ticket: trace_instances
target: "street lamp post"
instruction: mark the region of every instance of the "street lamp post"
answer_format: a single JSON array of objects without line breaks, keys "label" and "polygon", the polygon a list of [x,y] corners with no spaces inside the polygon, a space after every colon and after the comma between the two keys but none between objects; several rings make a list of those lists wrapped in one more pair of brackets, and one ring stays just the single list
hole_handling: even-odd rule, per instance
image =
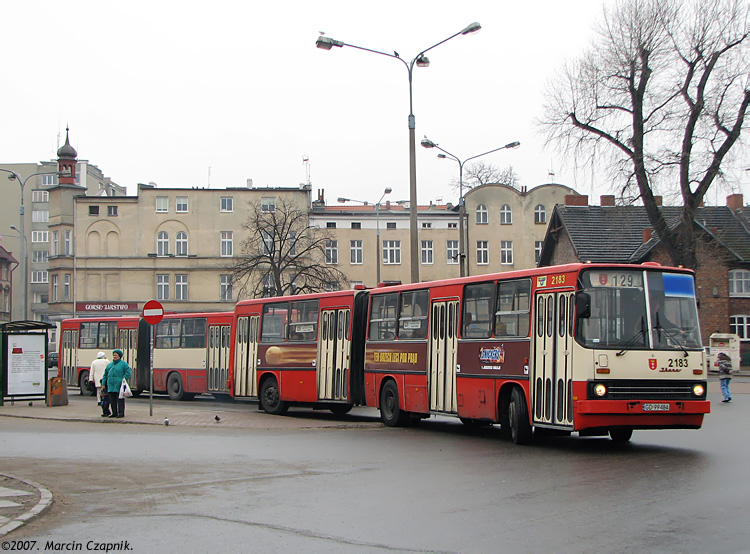
[{"label": "street lamp post", "polygon": [[[16,171],[0,168],[1,171],[9,174],[8,179],[12,181],[15,180],[20,184],[21,193],[19,214],[20,218],[18,231],[23,238],[21,242],[21,261],[23,265],[21,270],[21,274],[23,281],[23,286],[21,287],[22,311],[23,320],[28,320],[28,285],[29,281],[28,274],[28,250],[26,242],[25,227],[24,192],[24,188],[27,181],[32,177],[40,175],[51,175],[66,176],[70,173],[56,171],[31,173],[24,180]],[[15,228],[15,226],[10,227]]]},{"label": "street lamp post", "polygon": [[460,31],[437,43],[423,50],[408,63],[395,52],[391,54],[342,42],[322,35],[316,41],[316,46],[321,49],[330,50],[333,46],[340,47],[346,46],[357,49],[382,55],[401,61],[407,69],[409,89],[409,114],[408,118],[409,136],[409,159],[410,191],[409,199],[410,209],[410,242],[411,282],[419,282],[419,265],[418,213],[416,170],[416,160],[415,117],[413,113],[413,101],[412,82],[413,68],[415,64],[419,67],[429,67],[429,60],[424,54],[430,50],[457,36],[477,33],[482,27],[475,21]]},{"label": "street lamp post", "polygon": [[515,141],[498,148],[462,160],[440,147],[426,137],[421,141],[421,145],[426,148],[436,148],[444,153],[437,156],[441,158],[449,158],[455,161],[459,164],[459,252],[460,276],[463,277],[467,274],[465,260],[466,259],[465,246],[466,242],[465,237],[465,201],[463,193],[463,168],[465,163],[469,161],[497,151],[505,149],[516,148],[520,146],[520,142]]},{"label": "street lamp post", "polygon": [[[382,255],[380,243],[379,210],[384,197],[392,192],[392,187],[386,187],[381,197],[375,205],[376,221],[376,275],[377,285],[379,285],[381,281],[381,265]],[[343,203],[349,201],[359,202],[366,206],[369,202],[349,198],[339,197],[338,202]]]}]

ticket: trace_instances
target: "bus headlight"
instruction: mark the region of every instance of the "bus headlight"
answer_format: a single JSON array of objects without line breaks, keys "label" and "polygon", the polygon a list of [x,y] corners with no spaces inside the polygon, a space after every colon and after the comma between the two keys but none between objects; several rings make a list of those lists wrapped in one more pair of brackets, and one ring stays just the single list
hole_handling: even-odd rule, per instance
[{"label": "bus headlight", "polygon": [[607,391],[607,387],[603,384],[597,384],[594,388],[594,393],[599,397],[603,397],[606,395]]},{"label": "bus headlight", "polygon": [[704,396],[705,390],[704,386],[701,384],[694,384],[693,387],[692,391],[694,396],[699,397],[700,397]]}]

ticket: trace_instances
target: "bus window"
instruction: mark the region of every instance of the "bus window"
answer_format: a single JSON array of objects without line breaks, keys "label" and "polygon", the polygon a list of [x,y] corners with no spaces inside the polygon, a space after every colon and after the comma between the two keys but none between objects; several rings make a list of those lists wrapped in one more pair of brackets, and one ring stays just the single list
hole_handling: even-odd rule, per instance
[{"label": "bus window", "polygon": [[183,320],[181,343],[182,348],[206,348],[206,334],[207,318],[188,318]]},{"label": "bus window", "polygon": [[286,340],[286,324],[288,319],[289,309],[289,302],[279,302],[281,303],[265,304],[263,311],[263,316],[261,332],[261,342],[279,342]]},{"label": "bus window", "polygon": [[527,337],[529,333],[531,284],[530,280],[525,280],[498,282],[498,289],[497,306],[495,314],[495,336],[504,337]]},{"label": "bus window", "polygon": [[291,303],[291,314],[289,326],[289,341],[314,341],[317,336],[318,300],[312,300],[310,301],[299,301]]},{"label": "bus window", "polygon": [[398,293],[372,295],[370,316],[369,337],[372,340],[394,340],[396,332],[396,319],[398,300]]},{"label": "bus window", "polygon": [[98,322],[82,322],[80,325],[79,348],[83,349],[85,348],[92,349],[96,348],[97,344]]},{"label": "bus window", "polygon": [[157,324],[155,332],[155,348],[179,348],[180,344],[180,340],[181,320],[177,319],[164,319]]},{"label": "bus window", "polygon": [[463,312],[462,321],[462,337],[469,338],[486,338],[490,337],[492,321],[494,287],[493,283],[481,283],[466,286],[464,292]]},{"label": "bus window", "polygon": [[425,339],[427,336],[427,315],[429,299],[429,293],[426,289],[421,291],[407,292],[402,293],[401,298],[401,309],[399,315],[399,326],[398,335],[399,339]]}]

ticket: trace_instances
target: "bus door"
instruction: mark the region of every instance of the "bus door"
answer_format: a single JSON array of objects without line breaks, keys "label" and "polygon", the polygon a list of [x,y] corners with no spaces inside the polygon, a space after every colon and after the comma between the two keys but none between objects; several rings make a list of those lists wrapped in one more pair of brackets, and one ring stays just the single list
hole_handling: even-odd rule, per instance
[{"label": "bus door", "polygon": [[348,400],[349,371],[350,367],[350,338],[348,334],[351,312],[349,308],[329,309],[321,311],[321,327],[319,335],[317,365],[317,387],[319,400]]},{"label": "bus door", "polygon": [[227,392],[228,369],[230,348],[230,325],[210,325],[208,330],[207,369],[207,390],[209,393],[218,392]]},{"label": "bus door", "polygon": [[133,370],[131,376],[131,389],[142,390],[148,388],[147,383],[139,383],[137,368],[137,337],[138,333],[137,329],[119,329],[118,346],[123,352],[123,358]]},{"label": "bus door", "polygon": [[259,315],[238,317],[237,324],[235,350],[234,379],[234,396],[239,397],[257,397],[257,347]]},{"label": "bus door", "polygon": [[451,413],[457,413],[456,373],[457,365],[457,339],[458,309],[459,303],[456,299],[449,301],[437,301],[432,303],[431,312],[431,330],[429,342],[430,350],[428,377],[428,384],[430,399],[430,410]]},{"label": "bus door", "polygon": [[63,330],[62,337],[62,358],[58,360],[59,375],[64,378],[68,385],[77,385],[77,366],[79,330]]},{"label": "bus door", "polygon": [[535,423],[573,428],[572,387],[573,361],[572,356],[573,349],[572,324],[574,297],[574,292],[557,292],[553,293],[537,293],[535,300],[534,335],[534,347],[531,371],[531,409]]}]

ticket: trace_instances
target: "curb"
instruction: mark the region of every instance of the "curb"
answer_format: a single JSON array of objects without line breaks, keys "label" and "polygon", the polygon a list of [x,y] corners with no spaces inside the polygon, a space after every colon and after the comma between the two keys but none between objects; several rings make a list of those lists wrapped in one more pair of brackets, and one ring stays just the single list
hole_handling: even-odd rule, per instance
[{"label": "curb", "polygon": [[1,474],[8,478],[22,482],[37,489],[40,493],[40,500],[32,509],[18,516],[0,528],[0,537],[3,537],[26,523],[33,518],[40,514],[50,506],[52,502],[52,495],[50,491],[44,487],[34,482],[6,474]]}]

